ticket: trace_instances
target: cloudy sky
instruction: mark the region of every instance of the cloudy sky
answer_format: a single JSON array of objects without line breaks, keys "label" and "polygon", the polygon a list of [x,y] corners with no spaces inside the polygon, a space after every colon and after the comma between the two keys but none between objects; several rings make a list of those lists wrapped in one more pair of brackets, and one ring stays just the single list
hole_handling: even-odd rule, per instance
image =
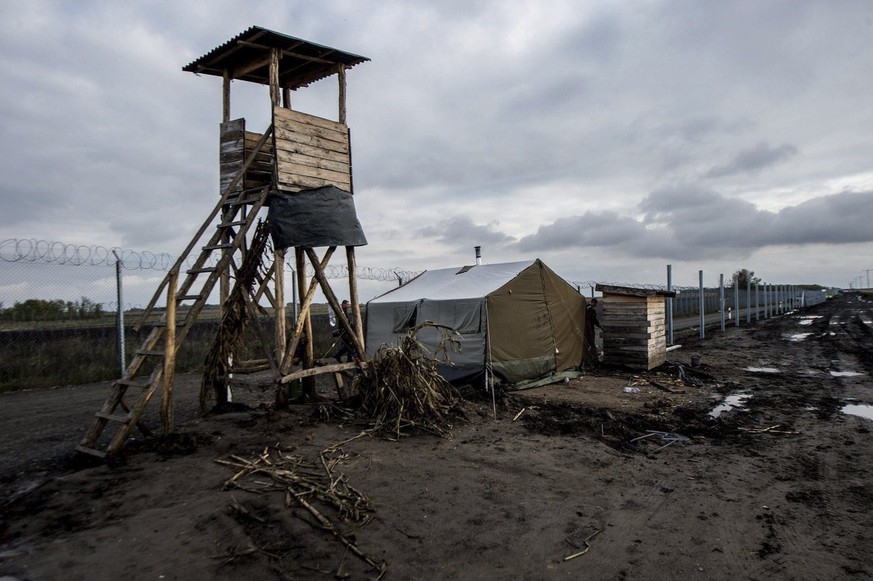
[{"label": "cloudy sky", "polygon": [[[473,263],[473,245],[481,245],[486,263],[541,258],[567,280],[664,284],[666,265],[672,263],[675,283],[693,285],[701,268],[711,284],[745,266],[774,284],[813,282],[844,287],[873,267],[873,4],[869,0],[607,1],[446,0],[441,2],[248,0],[117,2],[32,0],[0,3],[0,239],[27,238],[178,254],[218,196],[217,132],[221,114],[221,79],[182,72],[183,66],[254,24],[372,58],[349,72],[348,118],[352,133],[357,210],[370,243],[357,254],[361,266],[418,270]],[[232,117],[246,117],[248,129],[261,131],[269,124],[267,88],[234,83]],[[336,119],[336,83],[332,79],[300,91],[291,99],[297,109]]]}]

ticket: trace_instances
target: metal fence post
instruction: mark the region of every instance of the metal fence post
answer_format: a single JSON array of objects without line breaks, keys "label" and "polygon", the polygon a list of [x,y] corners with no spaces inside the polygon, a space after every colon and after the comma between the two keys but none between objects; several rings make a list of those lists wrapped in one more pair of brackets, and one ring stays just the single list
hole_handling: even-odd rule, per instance
[{"label": "metal fence post", "polygon": [[115,266],[116,268],[117,303],[117,339],[120,369],[120,377],[124,377],[126,369],[125,336],[123,297],[122,272],[122,261],[120,256],[116,250],[113,250],[116,260]]},{"label": "metal fence post", "polygon": [[755,288],[755,306],[756,304],[755,313],[755,319],[757,323],[760,319],[760,283],[756,281]]},{"label": "metal fence post", "polygon": [[[673,345],[673,299],[668,297],[666,301],[667,337],[667,341],[668,345]],[[672,265],[667,264],[667,291],[672,293]]]},{"label": "metal fence post", "polygon": [[720,325],[720,329],[723,333],[725,330],[725,295],[724,278],[724,274],[719,274],[719,297]]},{"label": "metal fence post", "polygon": [[751,276],[747,276],[746,301],[746,321],[747,325],[751,323]]},{"label": "metal fence post", "polygon": [[699,335],[701,339],[705,337],[705,314],[704,291],[704,275],[703,270],[699,270],[699,309],[700,331]]},{"label": "metal fence post", "polygon": [[735,326],[738,327],[740,326],[740,321],[739,298],[739,277],[737,276],[734,281],[734,299],[735,321]]}]

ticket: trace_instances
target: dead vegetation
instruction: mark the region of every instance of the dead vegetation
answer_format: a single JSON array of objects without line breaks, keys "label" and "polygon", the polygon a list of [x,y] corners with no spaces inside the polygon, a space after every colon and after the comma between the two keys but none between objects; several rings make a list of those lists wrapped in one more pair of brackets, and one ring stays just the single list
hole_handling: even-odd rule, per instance
[{"label": "dead vegetation", "polygon": [[[350,484],[345,474],[337,472],[337,468],[351,456],[340,447],[344,442],[320,451],[318,463],[276,447],[266,449],[257,457],[249,459],[236,455],[215,461],[232,468],[237,472],[223,484],[225,489],[235,488],[259,495],[278,492],[284,494],[285,508],[302,507],[313,520],[294,514],[315,528],[330,534],[345,549],[334,576],[340,579],[350,577],[345,571],[345,553],[350,552],[369,565],[380,579],[387,570],[387,564],[370,555],[358,546],[352,533],[369,523],[375,513],[369,499]],[[263,525],[267,524],[232,497],[231,509]],[[250,546],[247,551],[260,552],[277,559],[282,558],[259,547]]]},{"label": "dead vegetation", "polygon": [[248,253],[236,273],[237,282],[225,302],[220,327],[205,358],[203,378],[200,393],[200,412],[206,413],[210,400],[214,398],[218,409],[227,403],[226,383],[234,353],[238,351],[245,332],[252,323],[263,342],[264,334],[260,326],[255,310],[259,308],[249,297],[255,283],[266,275],[263,263],[260,259],[269,242],[269,224],[263,221],[257,225]]},{"label": "dead vegetation", "polygon": [[[438,373],[438,364],[452,364],[448,353],[461,349],[454,329],[427,321],[410,329],[397,347],[384,345],[378,349],[358,383],[361,410],[367,417],[372,419],[374,432],[392,434],[399,439],[403,431],[417,428],[442,436],[449,435],[453,421],[460,413],[460,393]],[[433,354],[416,338],[423,329],[434,329],[440,332],[440,340]]]}]

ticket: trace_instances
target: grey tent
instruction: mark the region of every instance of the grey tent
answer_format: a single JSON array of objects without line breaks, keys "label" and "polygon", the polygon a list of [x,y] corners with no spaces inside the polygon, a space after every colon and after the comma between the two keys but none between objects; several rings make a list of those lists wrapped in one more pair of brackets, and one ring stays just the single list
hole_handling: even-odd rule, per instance
[{"label": "grey tent", "polygon": [[[448,380],[459,380],[482,373],[488,365],[495,376],[510,385],[575,368],[594,353],[593,332],[586,332],[586,298],[538,259],[532,261],[443,269],[427,271],[402,286],[373,299],[367,304],[366,345],[370,357],[383,345],[396,345],[407,330],[424,321],[431,321],[454,328],[461,334],[462,352],[449,355],[453,364],[440,370]],[[417,338],[433,351],[439,339],[439,331],[425,328]]]}]

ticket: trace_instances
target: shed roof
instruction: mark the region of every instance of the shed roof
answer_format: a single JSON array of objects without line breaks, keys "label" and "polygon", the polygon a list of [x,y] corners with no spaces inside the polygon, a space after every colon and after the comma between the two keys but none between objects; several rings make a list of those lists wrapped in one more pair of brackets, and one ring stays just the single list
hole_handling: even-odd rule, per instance
[{"label": "shed roof", "polygon": [[416,301],[421,299],[448,300],[483,298],[512,280],[527,268],[536,263],[536,259],[530,261],[458,267],[426,271],[402,286],[397,288],[371,300],[371,303],[387,303]]},{"label": "shed roof", "polygon": [[656,297],[675,298],[676,292],[657,289],[630,287],[616,285],[596,284],[596,290],[605,294],[615,294],[628,296],[645,297]]},{"label": "shed roof", "polygon": [[226,70],[231,79],[238,79],[269,86],[270,49],[279,48],[281,53],[279,84],[281,88],[297,89],[337,73],[338,64],[349,68],[369,60],[368,58],[314,43],[257,26],[253,26],[184,67],[184,71],[223,77]]}]

